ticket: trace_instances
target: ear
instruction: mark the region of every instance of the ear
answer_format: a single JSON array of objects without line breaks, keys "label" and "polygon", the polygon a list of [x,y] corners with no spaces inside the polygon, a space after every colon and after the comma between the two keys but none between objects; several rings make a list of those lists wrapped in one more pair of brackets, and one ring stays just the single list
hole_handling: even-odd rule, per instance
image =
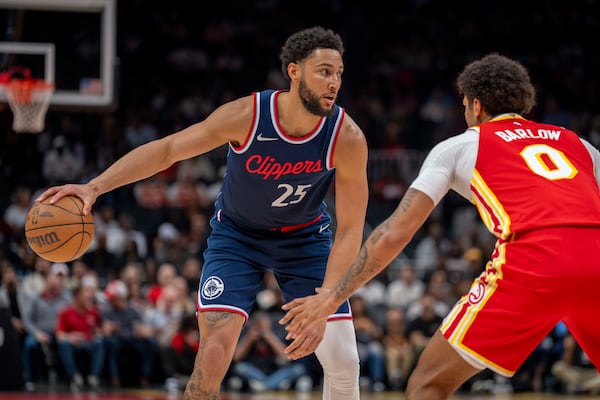
[{"label": "ear", "polygon": [[479,100],[479,99],[475,98],[474,100],[473,98],[473,111],[474,115],[479,122],[484,122],[490,119],[491,118],[490,116],[484,108],[482,104]]},{"label": "ear", "polygon": [[291,81],[297,81],[300,79],[301,75],[301,70],[299,64],[293,62],[288,64],[287,69],[288,75]]},{"label": "ear", "polygon": [[481,102],[476,98],[472,100],[473,109],[473,113],[478,119],[483,111]]}]

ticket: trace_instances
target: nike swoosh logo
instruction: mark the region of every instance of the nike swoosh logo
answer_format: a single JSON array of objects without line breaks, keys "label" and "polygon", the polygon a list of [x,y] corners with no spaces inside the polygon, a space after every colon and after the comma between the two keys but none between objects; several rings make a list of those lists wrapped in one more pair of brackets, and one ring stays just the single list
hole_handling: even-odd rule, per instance
[{"label": "nike swoosh logo", "polygon": [[260,134],[255,138],[259,141],[274,141],[278,140],[277,138],[273,137],[264,137],[262,133],[258,133]]},{"label": "nike swoosh logo", "polygon": [[327,224],[322,226],[319,228],[319,233],[321,233],[327,229],[330,225],[331,224]]}]

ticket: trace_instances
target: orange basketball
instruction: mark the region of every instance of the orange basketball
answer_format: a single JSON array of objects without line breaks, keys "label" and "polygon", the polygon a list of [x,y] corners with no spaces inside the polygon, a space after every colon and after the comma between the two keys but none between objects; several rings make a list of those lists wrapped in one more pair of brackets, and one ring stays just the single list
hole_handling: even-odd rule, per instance
[{"label": "orange basketball", "polygon": [[81,199],[75,196],[65,196],[52,205],[47,201],[34,204],[29,211],[25,225],[25,234],[27,242],[33,251],[41,257],[52,262],[67,262],[78,258],[88,249],[94,236],[94,221],[91,212],[86,217],[82,213],[83,203]]}]

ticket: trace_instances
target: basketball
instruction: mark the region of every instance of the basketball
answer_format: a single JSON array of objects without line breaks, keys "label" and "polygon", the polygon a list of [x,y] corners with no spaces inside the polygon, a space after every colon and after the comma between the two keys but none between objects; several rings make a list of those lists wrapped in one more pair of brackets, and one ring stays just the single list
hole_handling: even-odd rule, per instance
[{"label": "basketball", "polygon": [[94,220],[91,212],[85,217],[82,212],[83,204],[81,199],[75,196],[66,196],[51,205],[48,198],[45,202],[34,204],[29,211],[25,225],[25,236],[30,247],[39,256],[51,262],[67,262],[78,258],[88,249],[94,236]]}]

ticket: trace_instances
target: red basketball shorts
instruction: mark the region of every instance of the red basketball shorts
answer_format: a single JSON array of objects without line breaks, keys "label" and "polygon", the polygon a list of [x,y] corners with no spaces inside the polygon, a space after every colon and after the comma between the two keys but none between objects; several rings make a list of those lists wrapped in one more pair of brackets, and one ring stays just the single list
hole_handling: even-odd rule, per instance
[{"label": "red basketball shorts", "polygon": [[525,233],[508,242],[499,241],[492,257],[483,273],[474,280],[469,292],[460,299],[445,319],[441,327],[442,333],[453,347],[471,364],[482,368],[486,367],[502,375],[512,376],[527,357],[549,333],[558,322],[562,320],[596,367],[600,366],[600,272],[600,228],[553,228]]}]

